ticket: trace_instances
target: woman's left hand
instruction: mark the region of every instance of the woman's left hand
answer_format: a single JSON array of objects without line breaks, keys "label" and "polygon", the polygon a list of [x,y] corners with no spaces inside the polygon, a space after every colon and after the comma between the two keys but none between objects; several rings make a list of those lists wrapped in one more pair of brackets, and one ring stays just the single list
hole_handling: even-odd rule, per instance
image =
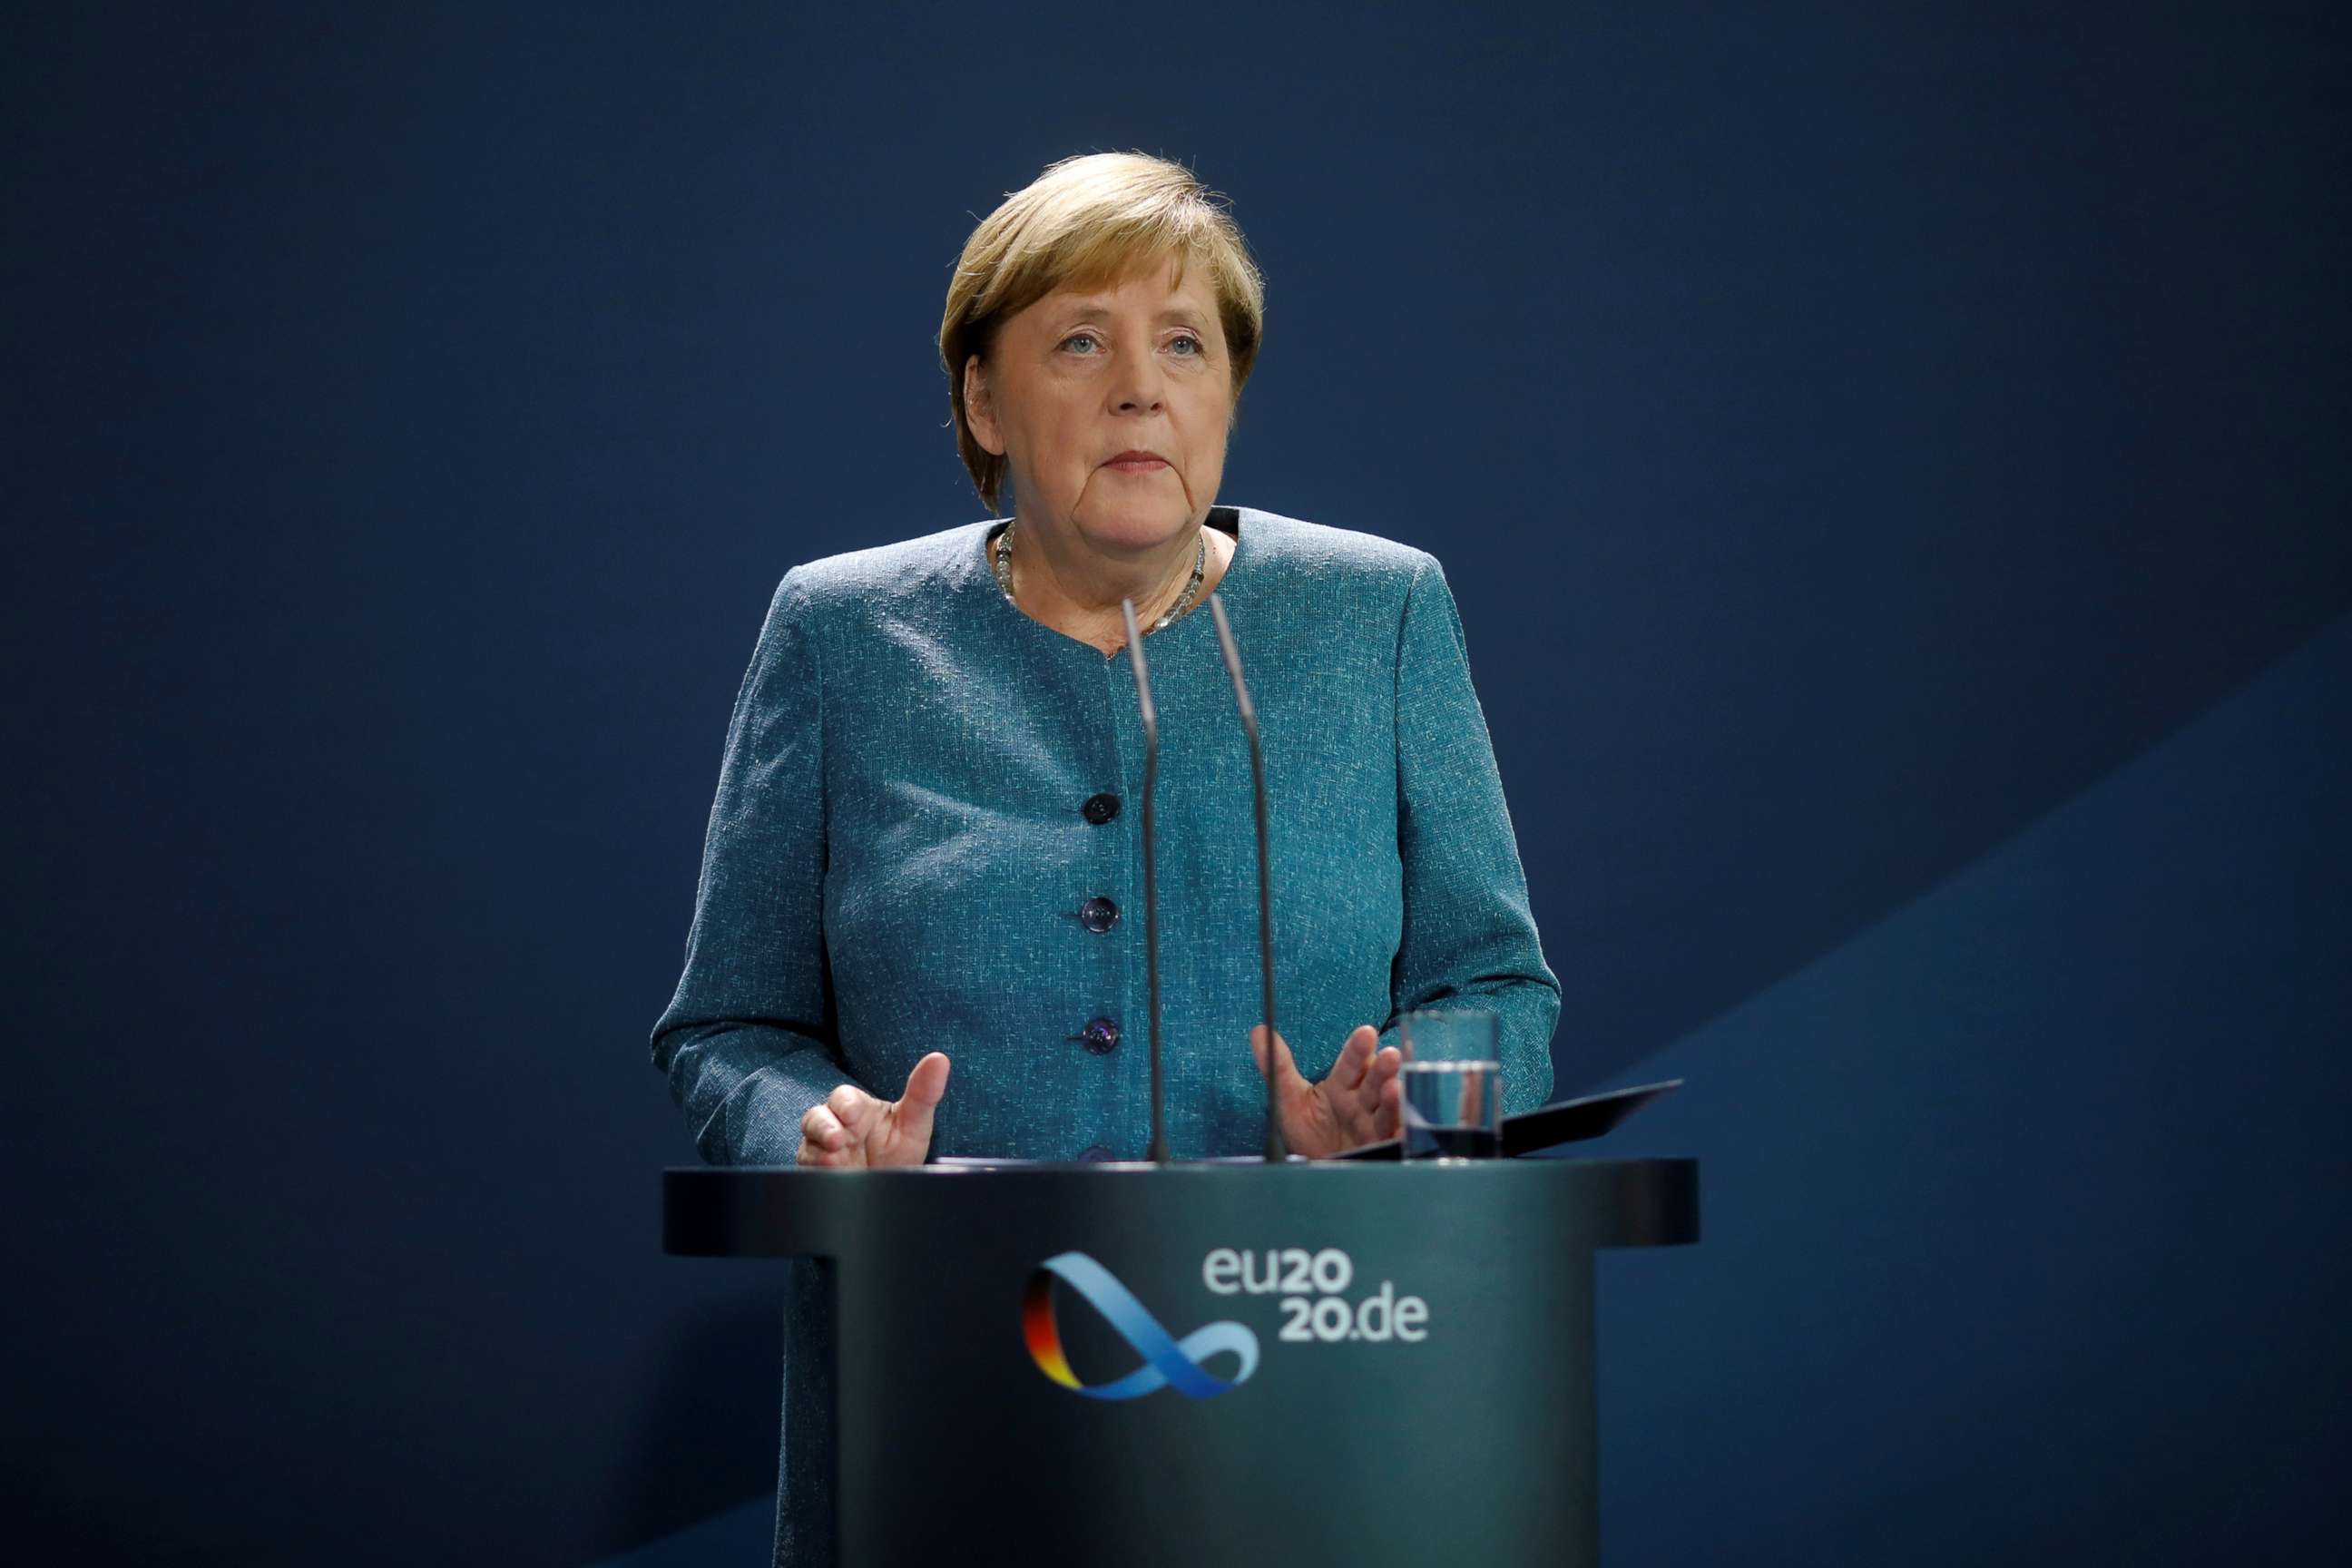
[{"label": "woman's left hand", "polygon": [[[1329,1155],[1361,1144],[1396,1136],[1400,1127],[1401,1054],[1395,1047],[1380,1047],[1377,1029],[1365,1024],[1351,1031],[1328,1077],[1318,1083],[1309,1083],[1297,1072],[1287,1043],[1276,1034],[1275,1097],[1283,1134],[1290,1151],[1311,1158]],[[1261,1024],[1251,1030],[1251,1048],[1261,1076],[1266,1072],[1265,1026]]]}]

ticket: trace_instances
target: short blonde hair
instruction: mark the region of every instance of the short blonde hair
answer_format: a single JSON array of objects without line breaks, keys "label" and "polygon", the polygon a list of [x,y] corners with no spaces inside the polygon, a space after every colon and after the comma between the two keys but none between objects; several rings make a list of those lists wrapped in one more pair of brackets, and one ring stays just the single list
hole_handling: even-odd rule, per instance
[{"label": "short blonde hair", "polygon": [[1137,153],[1080,154],[1056,162],[996,208],[968,237],[950,283],[938,343],[947,374],[959,452],[985,505],[999,509],[1007,462],[981,446],[968,426],[963,396],[964,363],[976,353],[986,364],[1003,322],[1058,288],[1099,288],[1152,262],[1171,261],[1180,286],[1186,265],[1195,258],[1208,268],[1231,361],[1233,401],[1228,429],[1238,414],[1240,395],[1255,363],[1263,331],[1265,280],[1220,198],[1181,164]]}]

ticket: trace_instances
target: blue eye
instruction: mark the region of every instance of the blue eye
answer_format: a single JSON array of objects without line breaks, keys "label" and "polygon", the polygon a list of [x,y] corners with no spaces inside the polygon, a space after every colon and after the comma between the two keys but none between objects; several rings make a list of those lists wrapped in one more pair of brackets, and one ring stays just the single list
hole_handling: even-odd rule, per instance
[{"label": "blue eye", "polygon": [[[1206,353],[1206,342],[1197,334],[1186,331],[1171,342],[1189,342],[1192,346],[1192,352],[1181,357],[1203,357]],[[1097,334],[1090,331],[1081,331],[1073,334],[1062,341],[1061,347],[1066,350],[1081,342],[1091,343],[1098,342]]]}]

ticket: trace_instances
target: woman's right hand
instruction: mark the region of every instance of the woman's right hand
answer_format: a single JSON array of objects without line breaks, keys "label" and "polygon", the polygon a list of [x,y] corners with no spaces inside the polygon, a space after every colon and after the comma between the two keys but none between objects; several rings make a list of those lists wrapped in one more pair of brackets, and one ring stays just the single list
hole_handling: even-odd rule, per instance
[{"label": "woman's right hand", "polygon": [[950,1068],[948,1056],[936,1051],[924,1056],[911,1070],[900,1100],[887,1103],[854,1085],[843,1084],[804,1116],[797,1164],[842,1168],[874,1168],[920,1164],[927,1156],[935,1110],[944,1095]]}]

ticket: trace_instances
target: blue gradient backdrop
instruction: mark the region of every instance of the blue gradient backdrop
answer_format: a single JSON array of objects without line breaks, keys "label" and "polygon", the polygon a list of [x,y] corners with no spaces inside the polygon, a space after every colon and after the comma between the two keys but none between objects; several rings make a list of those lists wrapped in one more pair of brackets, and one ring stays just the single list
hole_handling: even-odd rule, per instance
[{"label": "blue gradient backdrop", "polygon": [[775,1275],[658,1257],[655,1171],[692,1155],[644,1042],[676,976],[727,713],[774,580],[796,561],[975,519],[931,346],[951,259],[975,217],[1059,155],[1130,146],[1180,158],[1226,194],[1269,274],[1269,331],[1222,496],[1434,549],[1459,597],[1565,1012],[1555,1052],[1562,1091],[1680,1072],[1692,1086],[1608,1146],[1706,1162],[1706,1243],[1603,1268],[1605,1537],[1612,1563],[2310,1561],[2344,1534],[2347,961],[2352,943],[2352,549],[2347,546],[2347,26],[2338,7],[1726,6],[1664,5],[1050,11],[1043,7],[12,5],[0,18],[0,473],[6,489],[8,1095],[5,1384],[12,1554],[268,1563],[759,1561],[777,1423]]}]

